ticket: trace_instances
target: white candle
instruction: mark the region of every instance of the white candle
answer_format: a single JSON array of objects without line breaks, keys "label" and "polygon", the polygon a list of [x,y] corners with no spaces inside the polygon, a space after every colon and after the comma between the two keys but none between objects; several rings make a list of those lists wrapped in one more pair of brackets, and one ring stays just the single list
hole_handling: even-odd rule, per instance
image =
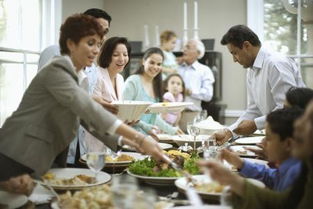
[{"label": "white candle", "polygon": [[195,0],[194,3],[194,29],[198,29],[198,4],[197,0]]},{"label": "white candle", "polygon": [[187,30],[187,4],[186,0],[184,2],[184,11],[183,16],[184,14],[184,20],[183,18],[184,22],[184,30]]},{"label": "white candle", "polygon": [[155,27],[155,46],[158,47],[160,46],[160,38],[159,27],[157,24]]}]

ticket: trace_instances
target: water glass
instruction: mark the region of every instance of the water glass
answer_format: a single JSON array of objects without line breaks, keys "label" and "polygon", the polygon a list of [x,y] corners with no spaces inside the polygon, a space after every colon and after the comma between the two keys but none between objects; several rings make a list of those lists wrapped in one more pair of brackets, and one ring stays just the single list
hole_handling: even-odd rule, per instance
[{"label": "water glass", "polygon": [[136,192],[138,188],[137,184],[137,180],[135,178],[128,175],[115,175],[112,180],[113,203],[116,209],[129,209],[133,208],[132,205],[136,197]]},{"label": "water glass", "polygon": [[102,170],[105,164],[105,153],[104,151],[102,152],[88,152],[86,156],[86,162],[89,169],[95,173],[95,178],[97,181],[97,175],[100,170]]},{"label": "water glass", "polygon": [[203,145],[203,155],[204,159],[216,159],[218,156],[218,146],[217,148],[215,140],[211,138],[208,138],[204,140]]}]

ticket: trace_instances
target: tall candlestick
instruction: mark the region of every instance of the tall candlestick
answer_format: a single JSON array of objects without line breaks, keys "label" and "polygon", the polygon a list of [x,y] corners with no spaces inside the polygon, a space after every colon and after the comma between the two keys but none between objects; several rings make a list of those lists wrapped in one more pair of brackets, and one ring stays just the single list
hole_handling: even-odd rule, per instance
[{"label": "tall candlestick", "polygon": [[186,0],[184,2],[184,11],[183,16],[184,14],[184,20],[183,18],[184,22],[184,30],[187,30],[187,4]]},{"label": "tall candlestick", "polygon": [[160,47],[160,38],[159,27],[157,24],[155,27],[155,45],[156,47]]},{"label": "tall candlestick", "polygon": [[148,49],[150,46],[149,36],[148,25],[145,24],[144,27],[144,45],[143,43],[144,50]]},{"label": "tall candlestick", "polygon": [[194,3],[194,29],[198,29],[198,4],[197,0],[195,0]]}]

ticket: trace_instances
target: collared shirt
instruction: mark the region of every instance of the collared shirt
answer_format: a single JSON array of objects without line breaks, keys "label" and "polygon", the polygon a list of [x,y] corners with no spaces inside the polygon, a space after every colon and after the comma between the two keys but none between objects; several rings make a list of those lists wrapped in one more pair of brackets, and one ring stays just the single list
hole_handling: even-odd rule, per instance
[{"label": "collared shirt", "polygon": [[266,115],[272,111],[283,107],[286,92],[292,87],[303,87],[305,86],[302,79],[300,71],[298,69],[294,60],[278,53],[268,51],[263,47],[261,47],[251,69],[248,70],[247,75],[248,106],[243,115],[233,124],[229,128],[231,131],[235,129],[242,120],[253,120],[259,130],[264,129],[265,125]]},{"label": "collared shirt", "polygon": [[257,179],[261,181],[268,187],[274,190],[278,191],[282,191],[286,189],[292,185],[297,178],[299,174],[301,171],[301,162],[298,160],[293,158],[289,158],[283,162],[277,169],[275,168],[269,168],[264,165],[249,162],[245,160],[244,159],[244,164],[241,170],[240,169],[240,174],[246,177],[251,178]]},{"label": "collared shirt", "polygon": [[184,81],[185,85],[186,88],[191,90],[192,92],[191,96],[186,96],[185,99],[186,102],[193,102],[194,104],[193,106],[189,107],[190,110],[195,111],[200,111],[202,110],[201,105],[201,101],[207,101],[207,102],[211,100],[213,96],[213,84],[215,81],[214,76],[211,70],[208,66],[202,64],[197,61],[195,61],[192,65],[188,65],[184,64],[180,66],[179,65],[178,72],[182,77]]},{"label": "collared shirt", "polygon": [[[96,83],[97,79],[97,68],[94,64],[90,67],[88,67],[84,70],[80,70],[76,72],[78,79],[78,84],[85,90],[90,94],[92,93]],[[74,164],[75,162],[76,149],[78,141],[79,141],[79,147],[81,156],[87,152],[87,147],[85,141],[86,130],[81,126],[80,125],[75,138],[74,138],[69,147],[69,150],[67,159],[67,163]],[[122,120],[116,120],[112,125],[107,131],[107,133],[111,135],[115,134],[116,131],[118,127],[122,124]],[[73,66],[73,70],[75,68],[69,56],[65,56]],[[122,144],[122,140],[121,136],[118,140],[118,144],[120,145]]]}]

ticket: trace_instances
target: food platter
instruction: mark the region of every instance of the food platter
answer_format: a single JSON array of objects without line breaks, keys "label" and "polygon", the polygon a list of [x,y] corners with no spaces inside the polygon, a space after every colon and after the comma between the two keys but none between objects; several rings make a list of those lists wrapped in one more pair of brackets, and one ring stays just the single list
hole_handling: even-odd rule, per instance
[{"label": "food platter", "polygon": [[253,152],[246,149],[244,148],[249,148],[260,149],[260,148],[256,146],[246,145],[233,145],[235,146],[231,146],[230,149],[231,150],[239,155],[239,156],[244,157],[257,157],[257,155]]},{"label": "food platter", "polygon": [[[172,137],[174,142],[179,146],[181,146],[185,144],[186,143],[188,143],[188,145],[193,146],[194,140],[194,136],[188,135],[176,135]],[[211,136],[209,135],[198,135],[196,138],[196,147],[197,147],[201,146],[203,140],[208,138]]]},{"label": "food platter", "polygon": [[[146,156],[139,153],[133,152],[121,152],[119,157],[115,160],[109,157],[109,160],[106,156],[105,167],[124,167],[128,165],[132,162],[136,160],[141,160],[145,158]],[[86,157],[86,154],[81,156],[81,162],[86,163],[87,155]],[[123,156],[130,159],[123,160]]]},{"label": "food platter", "polygon": [[[158,145],[162,148],[160,149],[166,150],[170,149],[174,146],[173,145],[166,143],[158,143]],[[127,145],[123,145],[122,149],[123,147],[123,150],[133,151],[136,151],[134,148]]]},{"label": "food platter", "polygon": [[138,175],[134,174],[128,170],[127,169],[127,173],[131,176],[132,176],[145,183],[150,185],[161,186],[165,186],[174,185],[175,180],[176,180],[180,177],[156,177],[148,176]]},{"label": "food platter", "polygon": [[175,112],[179,112],[183,111],[186,107],[193,105],[193,103],[191,102],[164,102],[160,103],[155,103],[150,105],[147,110],[148,110],[147,113],[166,113]]},{"label": "food platter", "polygon": [[[56,180],[61,179],[59,180],[66,179],[70,179],[75,177],[79,175],[84,175],[89,177],[93,177],[96,175],[92,171],[88,169],[72,168],[57,168],[53,169],[49,169],[48,173],[54,175]],[[82,185],[68,185],[56,184],[52,182],[54,181],[49,182],[49,180],[45,181],[45,183],[49,184],[51,187],[57,190],[76,190],[85,188],[99,185],[104,184],[110,181],[111,180],[111,176],[107,173],[100,171],[97,176],[96,182],[94,183],[90,183]]]},{"label": "food platter", "polygon": [[[212,182],[214,181],[207,175],[194,175],[193,178],[201,186],[197,188],[195,188],[197,193],[204,199],[217,200],[219,200],[222,193],[223,187],[216,182]],[[175,181],[175,185],[180,191],[185,192],[188,188],[188,183],[187,178],[183,177],[181,178],[180,178]],[[257,180],[253,179],[249,179],[247,180],[259,187],[264,188],[265,186],[263,183]],[[201,184],[205,186],[206,187],[202,187]],[[205,190],[202,189],[205,188]]]},{"label": "food platter", "polygon": [[235,143],[238,144],[254,145],[262,142],[262,141],[264,137],[265,136],[257,136],[253,137],[243,137],[236,140]]}]

